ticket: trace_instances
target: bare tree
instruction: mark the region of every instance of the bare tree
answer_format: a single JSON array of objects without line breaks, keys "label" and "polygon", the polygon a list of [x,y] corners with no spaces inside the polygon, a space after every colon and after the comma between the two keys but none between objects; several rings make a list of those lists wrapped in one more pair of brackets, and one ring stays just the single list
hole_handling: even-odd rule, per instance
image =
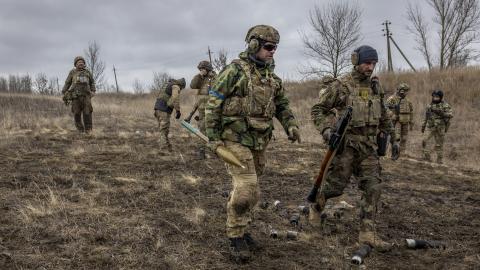
[{"label": "bare tree", "polygon": [[98,88],[102,88],[104,83],[105,62],[101,60],[100,55],[100,45],[95,41],[89,43],[88,47],[85,51],[86,61],[86,66],[91,70],[94,81]]},{"label": "bare tree", "polygon": [[[479,0],[424,0],[434,9],[434,15],[432,21],[438,36],[438,55],[437,60],[439,68],[443,69],[457,66],[466,65],[469,61],[478,57],[478,52],[472,48],[472,44],[478,41],[478,28],[480,25],[480,11]],[[419,7],[411,4],[407,7],[407,17],[410,22],[409,30],[415,35],[418,45],[417,49],[422,53],[427,62],[429,68],[432,68],[432,58],[428,44],[427,30],[431,28],[424,20],[424,18]]]},{"label": "bare tree", "polygon": [[6,78],[2,77],[0,77],[0,92],[7,92],[8,90],[8,82]]},{"label": "bare tree", "polygon": [[350,57],[354,47],[360,39],[360,24],[362,12],[358,4],[346,1],[335,1],[331,0],[329,3],[321,7],[316,5],[309,15],[309,21],[313,30],[312,34],[301,33],[305,49],[305,54],[316,62],[316,65],[311,65],[304,73],[318,75],[324,75],[328,74],[337,77],[350,65]]},{"label": "bare tree", "polygon": [[47,75],[44,73],[38,73],[35,78],[34,85],[34,86],[36,90],[39,94],[48,95],[50,94],[50,90],[48,87],[48,82]]},{"label": "bare tree", "polygon": [[153,92],[157,92],[161,90],[172,77],[167,73],[165,72],[154,72],[153,77],[153,82],[151,86],[150,87],[150,91]]},{"label": "bare tree", "polygon": [[133,86],[133,90],[135,94],[142,94],[146,91],[145,90],[143,83],[137,78],[136,78],[133,83],[132,88]]},{"label": "bare tree", "polygon": [[226,50],[224,49],[220,49],[217,54],[217,55],[212,61],[212,65],[214,69],[218,72],[219,72],[224,69],[227,65],[228,58],[228,54]]}]

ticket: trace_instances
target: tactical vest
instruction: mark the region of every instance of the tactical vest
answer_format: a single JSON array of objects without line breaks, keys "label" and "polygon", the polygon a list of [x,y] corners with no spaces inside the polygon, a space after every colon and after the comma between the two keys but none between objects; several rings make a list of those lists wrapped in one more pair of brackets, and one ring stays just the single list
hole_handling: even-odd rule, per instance
[{"label": "tactical vest", "polygon": [[347,86],[351,92],[347,98],[347,105],[352,106],[352,118],[350,123],[350,127],[356,128],[369,127],[377,127],[380,123],[382,108],[382,98],[380,93],[373,93],[373,90],[369,87],[364,87],[355,82],[353,78],[349,80],[353,83],[347,83]]},{"label": "tactical vest", "polygon": [[168,106],[168,102],[172,95],[172,91],[173,83],[169,82],[166,86],[161,89],[156,100],[156,102],[154,108],[156,110],[158,110],[169,113],[172,113],[173,110],[174,109]]},{"label": "tactical vest", "polygon": [[198,91],[197,94],[199,96],[198,99],[199,110],[204,110],[206,105],[207,100],[208,102],[208,97],[211,86],[215,78],[213,75],[212,77],[208,76],[202,80],[202,85]]},{"label": "tactical vest", "polygon": [[80,70],[74,69],[72,76],[72,83],[70,87],[72,91],[74,96],[81,96],[90,94],[90,81],[91,77],[89,73],[86,69]]},{"label": "tactical vest", "polygon": [[409,101],[405,98],[399,100],[397,112],[398,116],[398,121],[403,124],[411,122],[410,121],[410,110]]},{"label": "tactical vest", "polygon": [[240,120],[246,121],[247,129],[260,132],[264,132],[268,129],[272,127],[272,121],[275,111],[275,106],[274,99],[280,86],[276,81],[272,74],[267,73],[265,77],[262,77],[258,70],[252,68],[248,62],[240,59],[231,61],[242,70],[246,77],[247,81],[247,87],[240,93],[234,93],[225,100],[222,114],[231,119],[236,117]]}]

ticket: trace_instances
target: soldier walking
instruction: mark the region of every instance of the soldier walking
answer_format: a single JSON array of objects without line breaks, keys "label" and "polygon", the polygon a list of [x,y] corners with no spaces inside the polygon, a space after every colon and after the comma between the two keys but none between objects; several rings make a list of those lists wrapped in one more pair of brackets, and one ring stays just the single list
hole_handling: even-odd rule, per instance
[{"label": "soldier walking", "polygon": [[320,215],[323,210],[328,199],[340,196],[350,180],[352,174],[356,176],[359,188],[362,192],[360,204],[360,216],[361,224],[358,244],[367,244],[378,249],[388,249],[391,245],[378,237],[375,232],[374,218],[376,211],[376,206],[380,198],[382,187],[382,180],[380,176],[381,167],[379,161],[377,137],[391,136],[392,150],[392,158],[398,158],[399,146],[392,123],[383,104],[383,92],[376,77],[371,77],[378,59],[377,51],[369,46],[362,46],[353,51],[352,58],[353,70],[348,74],[338,79],[333,79],[328,86],[321,89],[319,95],[319,101],[312,108],[311,114],[315,125],[322,135],[326,143],[329,141],[337,118],[345,112],[348,106],[352,107],[352,116],[343,141],[336,153],[328,170],[325,182],[319,191],[316,202],[310,206],[309,222],[314,226],[320,225]]},{"label": "soldier walking", "polygon": [[396,94],[393,95],[388,98],[386,103],[391,118],[397,134],[397,138],[400,138],[400,150],[402,154],[405,152],[408,135],[408,131],[413,129],[414,124],[413,119],[413,106],[411,101],[407,98],[407,94],[410,89],[409,85],[405,83],[400,83],[397,88]]},{"label": "soldier walking", "polygon": [[[197,66],[199,73],[192,80],[190,84],[190,89],[197,89],[197,99],[194,108],[197,108],[198,112],[198,116],[194,118],[198,121],[197,122],[199,130],[205,135],[205,108],[208,98],[208,93],[210,89],[212,84],[216,77],[216,74],[210,62],[208,61],[201,61]],[[205,147],[202,143],[199,150],[199,154],[200,158],[205,159]]]},{"label": "soldier walking", "polygon": [[206,133],[210,141],[209,146],[213,151],[220,145],[227,147],[246,167],[245,169],[227,164],[228,171],[232,178],[233,189],[230,194],[227,206],[227,213],[226,232],[231,244],[231,254],[233,259],[238,262],[246,262],[251,256],[251,251],[258,247],[248,229],[251,222],[254,208],[258,202],[260,193],[258,182],[258,178],[264,171],[266,163],[265,151],[272,137],[273,125],[273,117],[277,118],[292,142],[296,141],[300,142],[300,136],[297,122],[290,108],[281,79],[274,72],[274,55],[281,37],[277,30],[270,26],[264,25],[258,25],[253,27],[248,31],[245,40],[248,45],[247,50],[239,54],[239,59],[234,60],[219,74],[212,87],[206,107],[205,116]]},{"label": "soldier walking", "polygon": [[[66,104],[71,103],[71,110],[74,116],[75,125],[78,131],[82,133],[84,132],[89,133],[92,131],[93,123],[92,119],[93,107],[91,102],[91,98],[95,93],[96,89],[94,80],[92,74],[86,67],[84,58],[81,56],[74,57],[74,68],[69,73],[62,90],[63,98]],[[81,120],[83,115],[83,121]]]},{"label": "soldier walking", "polygon": [[180,91],[185,88],[186,83],[184,78],[182,78],[177,80],[173,79],[169,79],[167,83],[160,91],[157,97],[156,102],[154,108],[154,115],[157,119],[160,132],[160,142],[161,146],[166,148],[170,153],[172,150],[172,146],[168,138],[170,125],[170,119],[174,108],[176,112],[175,119],[179,119],[181,115],[179,98],[180,94]]},{"label": "soldier walking", "polygon": [[432,102],[427,107],[424,122],[422,126],[422,133],[426,133],[422,142],[423,153],[425,161],[431,161],[431,155],[428,146],[433,139],[435,143],[434,148],[437,155],[437,163],[442,164],[443,162],[443,148],[445,135],[449,128],[451,119],[453,116],[453,112],[451,106],[447,102],[443,100],[444,94],[442,90],[436,90],[432,92]]}]

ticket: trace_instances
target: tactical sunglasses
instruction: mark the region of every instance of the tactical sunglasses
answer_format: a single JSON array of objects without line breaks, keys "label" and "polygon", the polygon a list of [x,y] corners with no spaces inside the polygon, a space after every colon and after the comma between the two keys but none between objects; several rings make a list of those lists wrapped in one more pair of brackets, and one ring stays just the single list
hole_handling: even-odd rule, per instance
[{"label": "tactical sunglasses", "polygon": [[263,44],[262,47],[264,49],[271,52],[272,51],[277,49],[277,44],[267,43],[268,44]]}]

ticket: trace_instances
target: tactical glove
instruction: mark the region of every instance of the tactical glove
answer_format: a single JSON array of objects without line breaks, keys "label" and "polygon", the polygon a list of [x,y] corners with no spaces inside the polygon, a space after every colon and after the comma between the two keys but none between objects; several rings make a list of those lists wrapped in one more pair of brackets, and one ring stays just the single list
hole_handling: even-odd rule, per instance
[{"label": "tactical glove", "polygon": [[301,140],[299,131],[298,127],[294,126],[292,126],[288,128],[288,138],[292,143],[296,141],[298,141],[298,143],[301,143]]},{"label": "tactical glove", "polygon": [[323,138],[325,143],[328,143],[330,140],[331,135],[332,131],[331,133],[331,128],[327,128],[323,131],[322,136]]},{"label": "tactical glove", "polygon": [[217,140],[213,141],[211,141],[207,143],[207,147],[214,152],[216,152],[216,149],[220,146],[224,146],[224,145],[223,141]]},{"label": "tactical glove", "polygon": [[392,150],[391,159],[395,161],[396,160],[400,157],[400,146],[398,142],[396,142],[392,144]]},{"label": "tactical glove", "polygon": [[181,112],[180,111],[176,111],[176,114],[175,119],[179,119],[181,116]]},{"label": "tactical glove", "polygon": [[196,121],[199,121],[200,119],[200,117],[198,115],[194,117],[195,122]]}]

